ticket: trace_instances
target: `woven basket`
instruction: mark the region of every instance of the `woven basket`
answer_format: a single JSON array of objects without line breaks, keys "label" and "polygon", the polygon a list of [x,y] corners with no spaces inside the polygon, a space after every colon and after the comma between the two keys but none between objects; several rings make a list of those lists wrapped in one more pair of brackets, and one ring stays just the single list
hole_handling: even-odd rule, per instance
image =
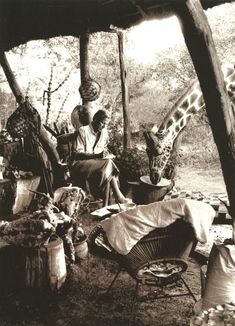
[{"label": "woven basket", "polygon": [[[92,253],[104,258],[113,259],[117,261],[121,267],[123,267],[129,274],[135,278],[138,269],[142,266],[158,259],[169,258],[180,258],[186,261],[193,247],[195,247],[197,242],[191,225],[181,220],[178,220],[166,228],[157,228],[141,239],[132,249],[127,255],[119,255],[113,248],[112,252],[108,252],[105,248],[96,246],[94,241],[96,237],[103,234],[106,242],[107,240],[101,226],[96,227],[91,233],[89,237],[90,248]],[[109,243],[109,247],[111,247]]]},{"label": "woven basket", "polygon": [[30,122],[26,115],[21,108],[22,107],[20,107],[16,109],[8,119],[6,124],[6,128],[9,133],[13,138],[17,138],[26,137],[30,132]]},{"label": "woven basket", "polygon": [[79,91],[82,98],[84,100],[90,101],[90,102],[95,100],[98,99],[98,98],[100,94],[101,88],[99,84],[99,83],[94,80],[90,79],[85,79],[87,80],[82,80],[81,85],[79,88]]}]

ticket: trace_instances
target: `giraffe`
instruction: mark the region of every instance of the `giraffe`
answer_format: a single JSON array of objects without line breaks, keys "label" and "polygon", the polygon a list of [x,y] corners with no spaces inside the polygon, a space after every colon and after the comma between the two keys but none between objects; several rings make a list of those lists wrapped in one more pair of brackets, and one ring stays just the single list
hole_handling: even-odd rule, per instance
[{"label": "giraffe", "polygon": [[[163,120],[159,128],[155,124],[150,131],[145,131],[144,135],[146,142],[146,151],[148,156],[149,162],[150,179],[153,184],[156,184],[160,181],[166,167],[167,163],[173,152],[175,140],[179,134],[184,128],[193,115],[197,113],[201,109],[205,108],[205,104],[198,79],[194,79],[186,90],[176,102]],[[234,110],[235,98],[235,65],[231,64],[227,64],[222,66],[225,84],[228,94],[231,100],[231,104]]]}]

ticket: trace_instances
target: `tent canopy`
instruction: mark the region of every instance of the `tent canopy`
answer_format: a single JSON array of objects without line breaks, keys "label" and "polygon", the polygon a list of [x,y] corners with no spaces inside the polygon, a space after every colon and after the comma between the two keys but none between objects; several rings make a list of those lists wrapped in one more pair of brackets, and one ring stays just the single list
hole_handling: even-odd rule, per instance
[{"label": "tent canopy", "polygon": [[[2,51],[7,51],[14,47],[27,42],[31,40],[42,39],[58,36],[69,36],[67,35],[78,36],[87,30],[91,33],[101,31],[108,31],[111,25],[125,29],[148,19],[160,18],[164,18],[172,15],[173,6],[184,0],[90,0],[0,0],[0,45]],[[200,0],[204,9],[218,5],[226,2],[230,2],[233,0]]]}]

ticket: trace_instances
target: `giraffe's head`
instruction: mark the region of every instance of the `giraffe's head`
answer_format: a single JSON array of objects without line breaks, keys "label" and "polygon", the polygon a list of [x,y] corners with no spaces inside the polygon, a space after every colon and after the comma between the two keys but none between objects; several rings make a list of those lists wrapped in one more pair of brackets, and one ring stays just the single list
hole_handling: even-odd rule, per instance
[{"label": "giraffe's head", "polygon": [[[205,107],[204,101],[198,80],[196,79],[190,82],[188,87],[175,103],[169,111],[158,129],[156,125],[153,126],[152,130],[144,133],[147,147],[146,149],[149,160],[149,164],[150,178],[152,183],[155,184],[159,183],[164,172],[169,159],[172,153],[175,139],[187,124],[190,118],[200,110]],[[226,88],[227,90],[234,109],[235,101],[235,66],[231,64],[227,64],[222,67]]]},{"label": "giraffe's head", "polygon": [[172,148],[172,144],[167,144],[166,138],[165,138],[163,133],[155,133],[152,131],[147,131],[143,133],[146,141],[146,151],[148,156],[149,162],[150,179],[153,184],[157,184],[161,179],[163,173],[169,158],[171,154]]}]

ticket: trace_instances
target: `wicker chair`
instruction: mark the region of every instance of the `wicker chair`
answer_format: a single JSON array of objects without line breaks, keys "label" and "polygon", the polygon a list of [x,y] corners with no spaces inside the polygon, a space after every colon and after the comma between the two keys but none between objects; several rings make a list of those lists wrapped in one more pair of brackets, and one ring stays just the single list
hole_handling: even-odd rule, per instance
[{"label": "wicker chair", "polygon": [[[195,302],[197,301],[195,297],[182,275],[187,269],[187,260],[197,243],[194,232],[191,225],[181,220],[178,220],[166,228],[157,228],[141,239],[131,250],[127,255],[120,255],[114,250],[108,242],[106,235],[100,224],[92,230],[88,240],[90,252],[95,255],[103,258],[115,260],[119,264],[119,268],[107,290],[106,293],[108,293],[114,284],[118,276],[121,271],[126,271],[136,282],[130,321],[129,326],[133,323],[134,310],[138,295],[139,286],[143,285],[156,286],[162,288],[167,285],[180,281],[185,286],[186,290],[184,293],[168,295],[167,297],[183,296],[190,295]],[[138,273],[143,267],[147,267],[154,263],[158,263],[160,262],[164,263],[171,262],[181,267],[181,272],[173,274],[166,278],[150,277],[139,277]],[[166,296],[162,295],[155,298],[154,299],[164,298]]]}]

